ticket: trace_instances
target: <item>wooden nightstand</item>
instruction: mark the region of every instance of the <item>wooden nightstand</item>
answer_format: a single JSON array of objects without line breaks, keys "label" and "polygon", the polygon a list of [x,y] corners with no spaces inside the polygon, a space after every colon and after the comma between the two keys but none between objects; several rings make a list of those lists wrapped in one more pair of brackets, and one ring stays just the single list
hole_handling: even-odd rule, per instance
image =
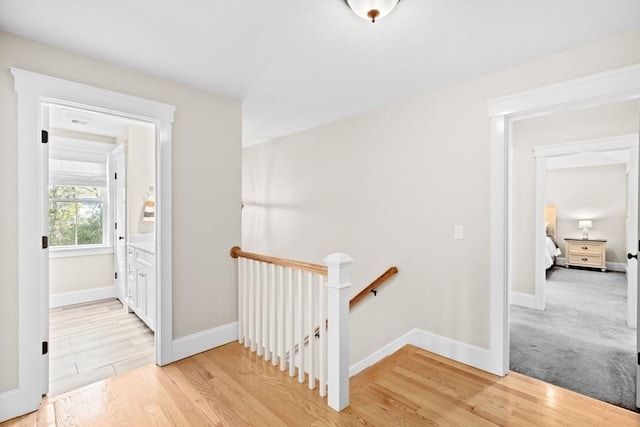
[{"label": "wooden nightstand", "polygon": [[606,271],[606,240],[578,239],[573,239],[565,238],[565,254],[566,258],[565,267],[573,266],[577,266],[593,268],[599,268],[602,272]]}]

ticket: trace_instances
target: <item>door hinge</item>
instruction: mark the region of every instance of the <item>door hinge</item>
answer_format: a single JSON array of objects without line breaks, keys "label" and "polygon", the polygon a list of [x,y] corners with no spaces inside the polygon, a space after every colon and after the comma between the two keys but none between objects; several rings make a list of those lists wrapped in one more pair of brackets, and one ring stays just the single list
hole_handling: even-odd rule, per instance
[{"label": "door hinge", "polygon": [[114,275],[115,277],[116,280],[118,278],[118,274],[116,271]]},{"label": "door hinge", "polygon": [[117,230],[118,226],[117,227],[117,222],[115,222],[114,225],[115,230]]},{"label": "door hinge", "polygon": [[114,173],[114,179],[117,180],[117,173]]},{"label": "door hinge", "polygon": [[638,365],[640,365],[640,353],[638,353]]},{"label": "door hinge", "polygon": [[44,355],[48,354],[48,343],[47,341],[43,341],[42,344],[42,355]]},{"label": "door hinge", "polygon": [[48,131],[44,130],[42,130],[41,133],[41,142],[44,143],[48,143]]},{"label": "door hinge", "polygon": [[47,249],[48,247],[48,236],[42,236],[42,249]]}]

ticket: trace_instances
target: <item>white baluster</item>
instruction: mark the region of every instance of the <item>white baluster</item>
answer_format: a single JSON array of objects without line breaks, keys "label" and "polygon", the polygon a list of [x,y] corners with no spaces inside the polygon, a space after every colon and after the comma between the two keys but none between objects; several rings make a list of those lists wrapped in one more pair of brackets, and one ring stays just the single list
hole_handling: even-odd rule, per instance
[{"label": "white baluster", "polygon": [[289,355],[288,359],[289,367],[289,374],[292,378],[295,374],[295,343],[294,334],[295,330],[294,303],[294,293],[293,272],[292,268],[288,268],[288,280],[287,284],[288,288],[288,317],[287,322],[288,332]]},{"label": "white baluster", "polygon": [[314,366],[316,362],[316,350],[314,328],[314,300],[315,292],[313,281],[313,275],[310,271],[308,274],[307,293],[307,334],[309,337],[309,343],[308,347],[309,353],[309,357],[308,378],[309,388],[312,389],[315,387],[315,373]]},{"label": "white baluster", "polygon": [[323,276],[319,276],[319,294],[317,323],[319,326],[319,338],[318,342],[319,348],[319,371],[318,375],[319,381],[319,393],[321,397],[326,397],[327,361],[327,347],[326,324],[327,314],[326,289]]},{"label": "white baluster", "polygon": [[328,405],[336,411],[340,411],[349,405],[349,300],[348,289],[351,285],[349,281],[349,267],[353,260],[349,255],[337,253],[329,255],[325,260],[328,267],[327,294],[329,327],[328,332]]},{"label": "white baluster", "polygon": [[285,302],[286,300],[284,267],[280,266],[278,267],[279,275],[279,294],[278,329],[278,352],[280,359],[280,370],[283,371],[286,369],[286,360],[285,356],[286,340],[286,323],[285,321],[287,308]]},{"label": "white baluster", "polygon": [[304,315],[303,311],[304,307],[304,295],[303,274],[302,270],[298,270],[298,280],[297,311],[296,323],[298,326],[298,348],[299,358],[298,381],[303,384],[304,380],[305,371],[304,366],[304,356],[305,352],[304,345],[304,335],[305,331],[304,324]]},{"label": "white baluster", "polygon": [[250,299],[249,295],[250,279],[250,260],[243,257],[244,278],[245,276],[243,306],[244,306],[243,321],[243,331],[244,341],[245,347],[249,346],[249,315],[250,311],[249,304]]},{"label": "white baluster", "polygon": [[269,323],[271,306],[270,305],[270,285],[269,264],[265,263],[263,267],[263,301],[262,324],[262,343],[264,350],[264,360],[269,361],[271,357],[269,343],[270,343],[269,330]]},{"label": "white baluster", "polygon": [[245,259],[242,257],[238,257],[237,260],[238,287],[238,340],[240,344],[244,343],[243,327],[244,325],[243,319],[244,311],[244,300],[245,296],[244,287],[244,282],[245,278],[244,273],[244,265]]},{"label": "white baluster", "polygon": [[261,274],[263,262],[257,262],[257,267],[255,273],[255,291],[256,299],[255,303],[256,311],[255,322],[256,320],[255,330],[256,350],[257,356],[262,356],[262,342],[261,337],[262,323],[262,319],[261,315],[262,311],[262,276]]},{"label": "white baluster", "polygon": [[269,326],[270,330],[269,334],[270,340],[270,350],[272,362],[273,367],[277,365],[276,333],[276,317],[277,313],[276,286],[276,270],[275,265],[271,264],[270,269],[271,276],[270,283],[270,315]]},{"label": "white baluster", "polygon": [[248,296],[249,304],[249,342],[244,344],[245,346],[249,345],[251,351],[255,351],[255,287],[255,275],[256,261],[252,260],[249,260],[250,268],[250,273],[249,292]]}]

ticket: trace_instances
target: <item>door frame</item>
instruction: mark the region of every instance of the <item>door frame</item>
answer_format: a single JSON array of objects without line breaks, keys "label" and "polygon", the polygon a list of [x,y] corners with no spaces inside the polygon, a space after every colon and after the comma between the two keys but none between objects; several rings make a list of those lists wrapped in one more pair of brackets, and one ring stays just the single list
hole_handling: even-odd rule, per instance
[{"label": "door frame", "polygon": [[[546,199],[546,189],[547,159],[556,157],[569,156],[587,152],[618,151],[627,151],[629,159],[625,162],[629,176],[629,183],[626,190],[627,196],[627,204],[625,208],[629,221],[626,233],[626,244],[625,249],[629,252],[629,243],[637,241],[638,230],[635,224],[638,213],[637,199],[638,195],[638,168],[637,159],[639,143],[639,133],[558,144],[552,144],[533,147],[533,151],[536,164],[536,198],[535,205],[536,209],[535,224],[536,241],[535,254],[535,287],[533,295],[510,290],[510,304],[541,310],[545,310],[545,286],[544,249],[546,244],[545,239],[545,224],[543,212]],[[627,323],[629,327],[635,328],[637,318],[636,313],[636,287],[629,283],[627,290],[628,299],[627,306]]]},{"label": "door frame", "polygon": [[489,321],[490,343],[490,372],[502,376],[509,372],[509,302],[510,278],[509,274],[511,221],[509,192],[510,180],[510,170],[509,151],[511,136],[511,126],[514,121],[554,113],[640,98],[640,63],[524,92],[489,100],[488,105],[488,112],[491,122],[491,159],[490,282],[490,317]]},{"label": "door frame", "polygon": [[172,129],[175,110],[174,106],[24,70],[12,67],[10,70],[14,77],[14,88],[17,95],[18,167],[18,321],[18,388],[0,394],[0,419],[8,419],[37,409],[41,401],[42,377],[42,342],[49,340],[42,332],[43,310],[33,301],[39,301],[46,286],[43,276],[34,263],[41,264],[48,251],[41,249],[41,228],[40,223],[43,210],[41,194],[41,166],[43,151],[40,136],[42,120],[40,108],[43,104],[54,103],[156,123],[156,229],[159,237],[156,241],[156,278],[158,282],[156,345],[156,363],[162,366],[172,362],[172,259],[171,177]]},{"label": "door frame", "polygon": [[[127,279],[126,262],[126,246],[122,255],[125,257],[125,269],[121,273],[119,264],[118,245],[119,243],[118,234],[126,236],[127,230],[127,220],[122,223],[118,223],[118,229],[113,228],[110,230],[112,234],[112,239],[114,247],[114,271],[119,275],[115,282],[115,288],[116,296],[126,307],[126,283]],[[111,199],[113,202],[112,212],[113,218],[113,222],[117,224],[118,212],[118,195],[118,186],[120,182],[125,182],[124,191],[126,195],[126,156],[123,144],[119,144],[109,153],[111,167],[109,173],[112,174],[117,173],[116,163],[120,161],[124,162],[124,171],[120,171],[120,175],[118,180],[108,180],[112,183],[113,193]],[[118,280],[124,283],[119,290]],[[126,197],[124,209],[126,213]]]}]

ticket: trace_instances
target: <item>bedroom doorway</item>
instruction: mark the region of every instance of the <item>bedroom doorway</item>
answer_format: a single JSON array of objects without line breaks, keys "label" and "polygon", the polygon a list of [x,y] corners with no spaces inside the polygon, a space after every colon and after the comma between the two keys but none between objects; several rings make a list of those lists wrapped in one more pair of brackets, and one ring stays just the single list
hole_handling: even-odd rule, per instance
[{"label": "bedroom doorway", "polygon": [[[586,232],[588,237],[599,240],[603,250],[603,259],[587,257],[586,266],[600,264],[608,271],[626,272],[626,322],[628,327],[637,328],[637,298],[638,278],[636,269],[626,254],[632,252],[638,239],[638,178],[639,174],[638,159],[638,134],[629,134],[601,139],[534,147],[534,155],[536,159],[536,211],[542,211],[550,203],[555,204],[556,214],[552,226],[555,239],[560,251],[556,264],[564,266],[573,263],[566,251],[566,238],[582,238],[585,231],[578,230],[579,220],[587,220],[592,229]],[[544,284],[547,275],[542,272],[549,267],[544,259],[549,218],[543,216],[542,221],[537,218],[536,233],[541,250],[537,252],[535,295],[536,304],[534,308],[543,309],[546,305]],[[565,185],[564,195],[555,193],[549,185],[550,178]],[[570,198],[569,205],[564,208],[555,203],[557,198]],[[582,184],[591,191],[576,192],[575,184]],[[586,251],[596,251],[596,246]],[[575,261],[579,264],[583,262],[581,258]]]},{"label": "bedroom doorway", "polygon": [[[640,99],[640,64],[629,66],[585,76],[490,100],[488,104],[488,114],[491,119],[492,150],[491,185],[491,233],[490,302],[492,307],[490,321],[490,348],[491,372],[504,376],[509,373],[510,350],[509,344],[510,320],[509,308],[511,283],[514,275],[512,269],[514,231],[512,222],[514,202],[512,185],[518,181],[513,174],[514,170],[511,151],[513,125],[523,119],[575,112],[588,108]],[[629,265],[640,272],[640,266],[637,261],[639,242],[635,242],[635,246],[627,255],[633,258]],[[626,132],[638,132],[637,109],[634,113],[634,128]],[[531,227],[529,236],[536,240],[535,227]],[[640,366],[636,366],[636,378],[640,378]],[[579,133],[585,126],[580,126],[572,129]],[[577,135],[567,141],[585,139]],[[617,116],[608,116],[606,121],[616,120]],[[528,260],[536,259],[534,249]],[[635,387],[640,390],[640,382]],[[532,206],[531,213],[536,214]],[[541,233],[540,241],[545,237]]]},{"label": "bedroom doorway", "polygon": [[[543,283],[535,289],[544,291],[532,299],[512,298],[510,329],[510,368],[517,372],[630,409],[635,409],[636,321],[636,273],[633,267],[627,269],[626,248],[637,239],[637,163],[638,135],[628,135],[583,142],[537,146],[533,150],[537,164],[537,197],[535,209],[545,213],[540,235],[547,236],[547,247],[553,237],[562,253],[555,252],[555,243],[550,243],[558,260],[547,258],[535,277]],[[571,260],[567,259],[565,238],[581,239],[578,221],[588,217],[594,227],[589,230],[588,241],[580,240],[580,248],[587,249],[578,260],[572,248]],[[601,259],[592,245],[608,245]],[[584,258],[590,269],[578,265]],[[577,184],[590,191],[577,191]],[[572,264],[571,269],[564,269],[568,261]],[[539,306],[525,304],[540,301]],[[606,273],[599,270],[606,265]]]}]

